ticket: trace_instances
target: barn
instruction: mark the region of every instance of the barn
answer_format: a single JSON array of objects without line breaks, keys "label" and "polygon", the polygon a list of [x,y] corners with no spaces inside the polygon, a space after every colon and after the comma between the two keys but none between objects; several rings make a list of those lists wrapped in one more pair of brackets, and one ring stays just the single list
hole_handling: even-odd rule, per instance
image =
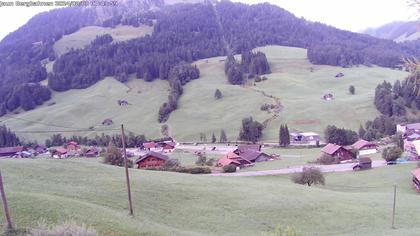
[{"label": "barn", "polygon": [[377,151],[378,146],[377,144],[373,142],[369,142],[365,140],[361,139],[360,139],[352,145],[353,148],[358,151],[358,154],[359,156],[372,154],[377,153],[378,149]]},{"label": "barn", "polygon": [[150,151],[144,155],[139,157],[135,162],[136,165],[137,163],[138,168],[145,169],[143,168],[156,167],[161,167],[169,158],[169,157],[160,153]]},{"label": "barn", "polygon": [[326,154],[330,155],[337,158],[340,161],[344,161],[353,159],[353,153],[349,150],[345,148],[342,146],[330,143],[329,143],[324,147],[323,147],[321,151]]},{"label": "barn", "polygon": [[175,150],[176,143],[174,142],[169,141],[165,142],[162,144],[163,148],[164,151],[167,152],[172,152],[173,150],[174,148]]},{"label": "barn", "polygon": [[71,141],[67,143],[66,148],[69,151],[76,151],[80,149],[80,147],[78,143],[74,141]]},{"label": "barn", "polygon": [[314,132],[309,132],[297,133],[291,132],[290,135],[291,143],[294,144],[300,144],[317,145],[321,141],[320,136],[320,135]]},{"label": "barn", "polygon": [[234,164],[238,166],[243,167],[252,165],[252,162],[248,160],[233,152],[230,152],[228,153],[218,160],[218,162],[216,166],[221,167],[226,166],[224,165]]},{"label": "barn", "polygon": [[261,162],[268,161],[272,158],[270,155],[260,152],[252,150],[246,150],[246,151],[240,154],[240,158],[241,157],[251,162]]},{"label": "barn", "polygon": [[143,143],[144,150],[145,149],[150,151],[151,149],[155,149],[156,147],[156,143],[154,142],[147,142]]}]

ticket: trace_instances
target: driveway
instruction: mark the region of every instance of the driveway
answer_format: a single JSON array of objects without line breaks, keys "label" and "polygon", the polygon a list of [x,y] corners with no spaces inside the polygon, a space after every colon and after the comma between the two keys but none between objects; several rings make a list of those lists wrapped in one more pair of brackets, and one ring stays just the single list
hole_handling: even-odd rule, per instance
[{"label": "driveway", "polygon": [[[225,173],[217,173],[209,174],[212,176],[259,176],[276,175],[289,174],[297,172],[301,172],[303,167],[315,167],[319,168],[323,172],[340,172],[353,171],[353,166],[357,163],[344,163],[346,164],[323,165],[313,165],[297,166],[288,168],[284,168],[275,170],[253,171],[247,172]],[[372,163],[372,168],[386,166],[386,162],[381,160],[373,160]]]}]

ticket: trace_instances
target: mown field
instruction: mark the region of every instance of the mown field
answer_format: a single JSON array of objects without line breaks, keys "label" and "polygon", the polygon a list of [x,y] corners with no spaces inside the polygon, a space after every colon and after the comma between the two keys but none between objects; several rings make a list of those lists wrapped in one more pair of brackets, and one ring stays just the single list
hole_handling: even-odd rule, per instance
[{"label": "mown field", "polygon": [[84,27],[74,33],[64,36],[54,44],[54,51],[60,56],[64,54],[72,49],[79,49],[83,48],[91,43],[96,37],[101,35],[110,34],[113,38],[115,43],[116,42],[126,41],[131,39],[143,37],[153,32],[153,27],[142,25],[138,27],[120,25],[113,28],[108,28],[97,26],[92,26]]},{"label": "mown field", "polygon": [[[279,98],[283,108],[278,118],[269,123],[263,134],[262,142],[277,142],[280,123],[287,123],[290,131],[312,131],[322,134],[326,126],[330,124],[355,130],[366,121],[374,118],[379,114],[373,104],[374,90],[377,84],[384,80],[392,82],[407,76],[406,72],[377,67],[364,67],[345,68],[310,64],[306,57],[306,49],[275,46],[255,49],[266,53],[273,73],[268,75],[267,81],[244,87],[228,84],[224,71],[224,56],[202,60],[195,63],[200,69],[201,77],[184,86],[184,92],[179,101],[178,109],[172,113],[168,122],[170,134],[178,141],[191,142],[199,141],[200,133],[205,133],[209,142],[213,133],[219,138],[221,129],[225,130],[229,141],[235,141],[238,137],[242,119],[251,116],[262,123],[274,115],[260,110],[261,104],[274,103],[274,99],[263,95],[263,93]],[[161,125],[157,121],[157,115],[160,105],[167,100],[168,90],[167,82],[159,80],[149,83],[134,78],[126,85],[109,78],[87,89],[70,91],[62,93],[54,93],[52,101],[57,103],[53,106],[45,106],[14,116],[19,118],[62,126],[87,127],[98,124],[106,118],[114,118],[117,125],[124,123],[128,129],[151,138],[161,137],[160,130]],[[45,126],[20,120],[9,119],[4,123],[16,131],[45,130]],[[116,105],[117,99],[126,99],[134,105],[122,108]],[[25,138],[42,140],[49,135],[42,134],[23,135]],[[323,101],[322,96],[326,93],[332,93],[336,98],[332,101]],[[220,89],[223,95],[223,99],[215,100],[214,95],[216,89]],[[356,95],[350,95],[347,88],[353,84],[356,89]],[[338,72],[344,73],[344,77],[334,78]],[[134,88],[127,93],[127,86]]]},{"label": "mown field", "polygon": [[[261,232],[271,230],[277,225],[294,227],[303,235],[418,235],[419,230],[420,212],[418,205],[419,195],[412,190],[410,171],[416,165],[410,164],[385,167],[363,172],[337,173],[326,175],[326,186],[310,187],[293,184],[287,176],[249,177],[225,177],[197,176],[185,174],[136,170],[130,170],[133,194],[135,217],[128,216],[124,175],[123,168],[110,166],[99,163],[96,159],[50,160],[0,160],[0,166],[4,179],[12,216],[16,225],[22,228],[35,227],[40,220],[52,224],[65,220],[71,220],[91,226],[104,235],[261,235]],[[391,229],[392,196],[394,183],[398,183],[396,229]],[[4,226],[3,219],[0,226]]]}]

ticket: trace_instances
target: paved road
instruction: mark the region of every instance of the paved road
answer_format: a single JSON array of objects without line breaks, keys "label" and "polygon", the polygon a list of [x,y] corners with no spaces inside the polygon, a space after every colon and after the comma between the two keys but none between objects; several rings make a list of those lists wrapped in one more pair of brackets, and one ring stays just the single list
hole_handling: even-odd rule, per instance
[{"label": "paved road", "polygon": [[[311,166],[312,167],[316,167],[320,168],[322,172],[338,172],[353,171],[352,167],[356,163],[346,163],[346,164],[324,165],[309,165],[286,168],[274,170],[254,171],[247,172],[225,173],[219,173],[209,174],[212,176],[230,176],[228,177],[235,176],[258,176],[277,175],[288,174],[297,172],[301,172],[303,167],[307,167]],[[376,160],[372,161],[372,167],[374,168],[379,167],[386,166],[386,162],[381,160]]]}]

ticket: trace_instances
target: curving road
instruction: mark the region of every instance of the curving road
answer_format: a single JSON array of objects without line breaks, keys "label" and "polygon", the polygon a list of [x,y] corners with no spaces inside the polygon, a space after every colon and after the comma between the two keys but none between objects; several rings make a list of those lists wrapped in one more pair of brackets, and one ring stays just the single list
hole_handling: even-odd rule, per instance
[{"label": "curving road", "polygon": [[[285,174],[289,174],[297,172],[301,172],[303,167],[315,167],[319,168],[323,172],[340,172],[353,171],[353,166],[357,163],[344,163],[346,164],[323,165],[312,165],[298,166],[273,170],[255,171],[246,172],[224,173],[214,173],[209,175],[214,176],[225,176],[234,177],[255,176],[279,175]],[[381,167],[386,166],[386,162],[381,160],[372,160],[372,168]]]}]

